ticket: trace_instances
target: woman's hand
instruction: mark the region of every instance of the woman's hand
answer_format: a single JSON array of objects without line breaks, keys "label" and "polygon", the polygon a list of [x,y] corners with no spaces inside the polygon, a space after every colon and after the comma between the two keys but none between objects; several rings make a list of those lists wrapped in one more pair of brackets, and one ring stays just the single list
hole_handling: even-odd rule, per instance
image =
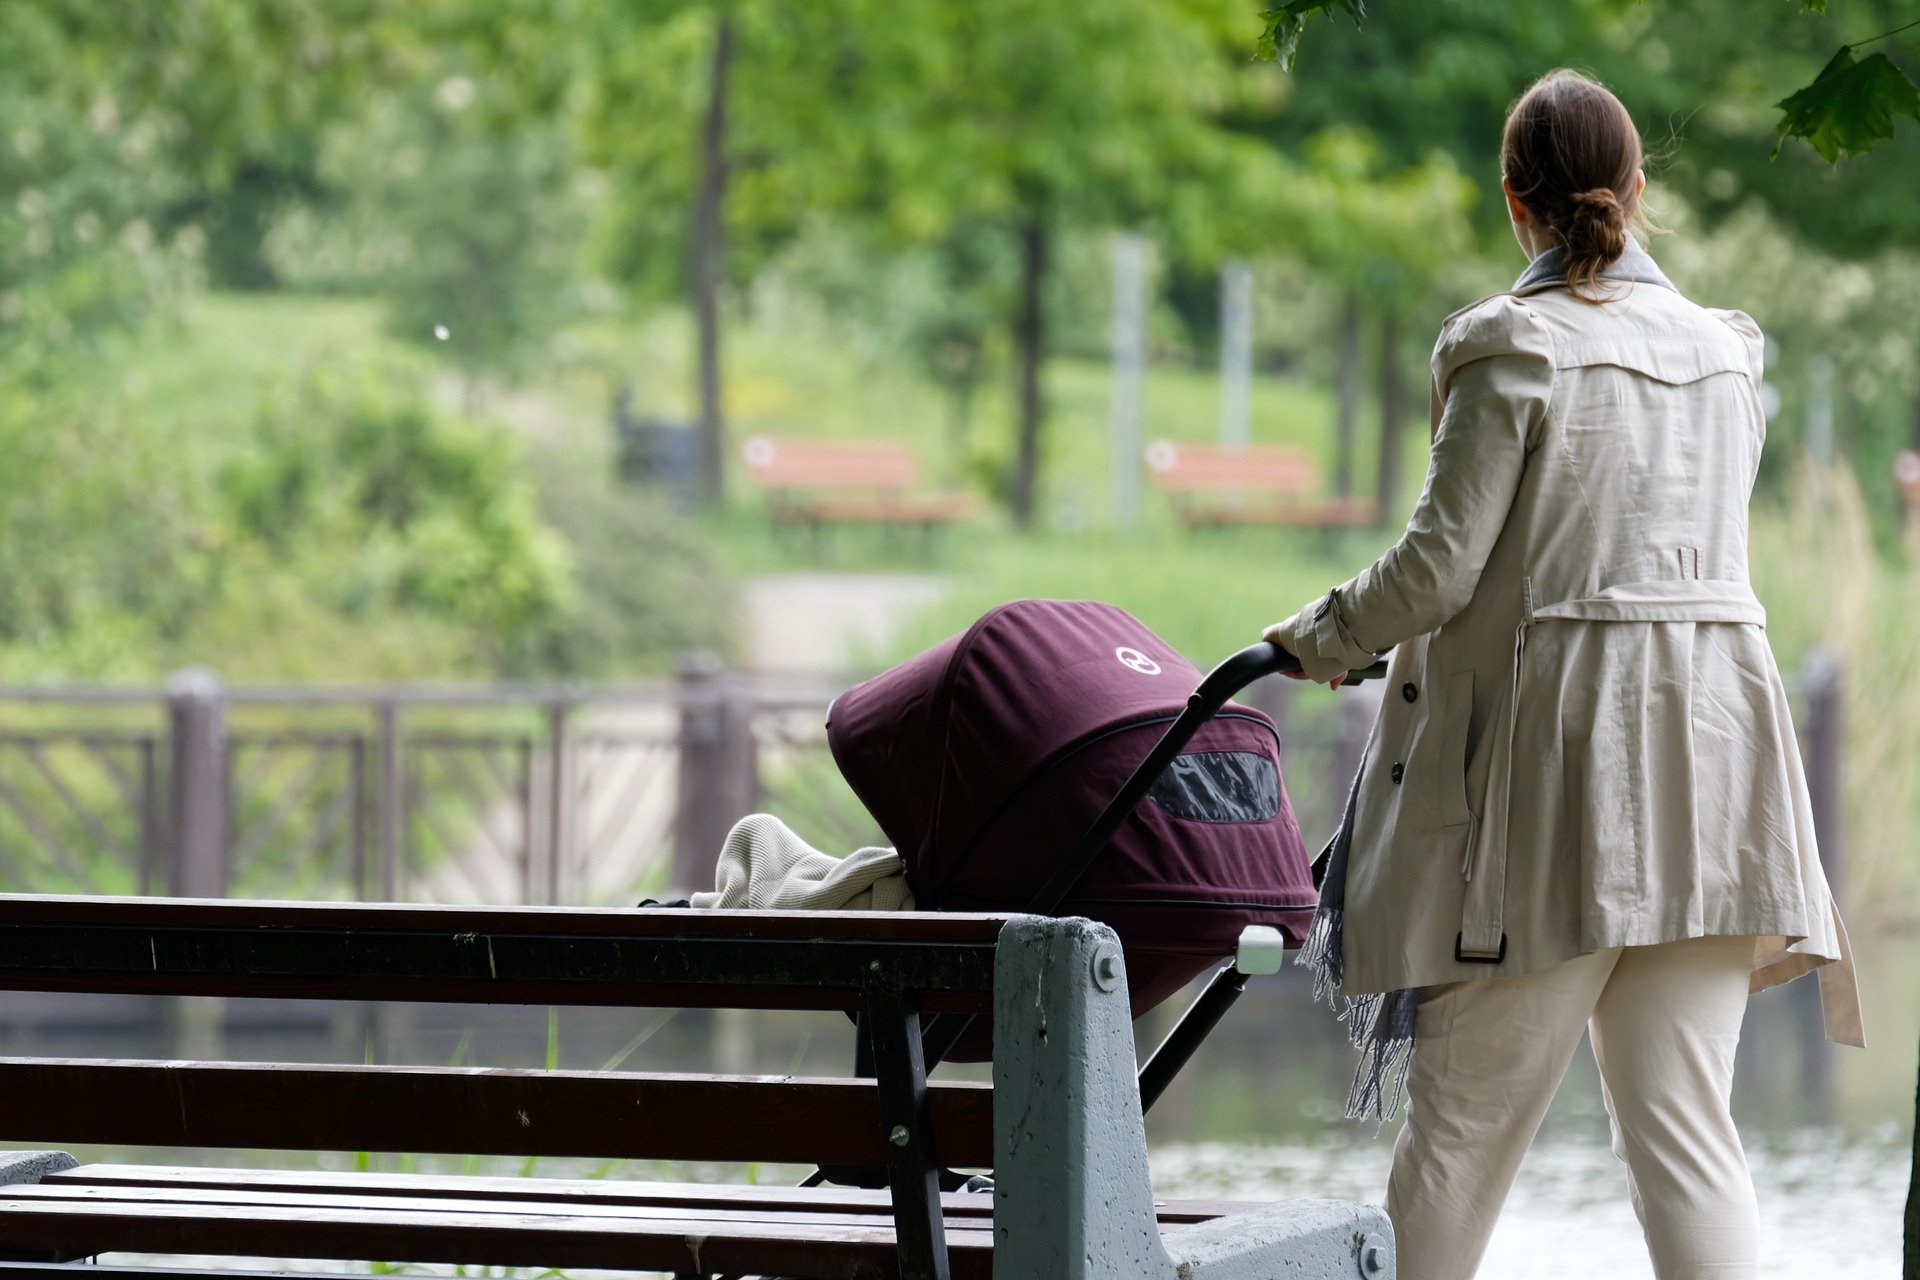
[{"label": "woman's hand", "polygon": [[[1291,654],[1293,650],[1288,646],[1291,636],[1289,626],[1291,618],[1266,628],[1262,635],[1262,639]],[[1305,681],[1310,679],[1302,668],[1296,667],[1280,673],[1291,679]],[[1338,689],[1345,681],[1348,673],[1343,671],[1328,680],[1328,688]]]}]

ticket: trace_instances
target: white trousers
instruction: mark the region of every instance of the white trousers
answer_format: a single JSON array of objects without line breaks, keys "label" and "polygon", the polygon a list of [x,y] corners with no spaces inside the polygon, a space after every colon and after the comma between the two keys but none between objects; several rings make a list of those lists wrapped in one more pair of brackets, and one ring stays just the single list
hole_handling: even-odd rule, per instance
[{"label": "white trousers", "polygon": [[1386,1207],[1396,1231],[1400,1280],[1470,1280],[1475,1276],[1499,1211],[1584,1030],[1589,1031],[1612,1127],[1614,1152],[1626,1165],[1631,1196],[1659,1280],[1753,1280],[1759,1220],[1751,1178],[1729,1108],[1735,1053],[1747,999],[1752,938],[1700,938],[1654,946],[1611,949],[1579,957],[1541,973],[1452,984],[1430,989],[1419,1010],[1416,1045],[1408,1081],[1409,1116],[1396,1145]]}]

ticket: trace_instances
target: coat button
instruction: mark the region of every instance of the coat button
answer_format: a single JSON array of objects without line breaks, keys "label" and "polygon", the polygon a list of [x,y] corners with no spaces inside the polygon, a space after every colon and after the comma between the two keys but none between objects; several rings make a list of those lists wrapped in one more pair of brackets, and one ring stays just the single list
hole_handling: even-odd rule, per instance
[{"label": "coat button", "polygon": [[1404,684],[1401,691],[1404,699],[1410,703],[1417,701],[1419,695],[1417,686],[1413,682],[1409,681]]},{"label": "coat button", "polygon": [[1404,775],[1404,765],[1401,761],[1393,764],[1390,772],[1391,780],[1396,785],[1401,783]]}]

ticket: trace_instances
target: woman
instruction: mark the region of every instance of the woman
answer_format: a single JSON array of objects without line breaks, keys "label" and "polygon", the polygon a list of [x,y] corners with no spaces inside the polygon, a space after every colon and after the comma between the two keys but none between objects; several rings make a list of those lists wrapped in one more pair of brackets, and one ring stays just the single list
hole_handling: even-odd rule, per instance
[{"label": "woman", "polygon": [[1645,186],[1638,135],[1623,105],[1599,83],[1562,70],[1533,85],[1509,113],[1502,144],[1503,185],[1515,235],[1531,262],[1514,287],[1456,313],[1444,325],[1433,356],[1433,445],[1426,487],[1402,539],[1373,566],[1265,633],[1300,659],[1304,677],[1330,683],[1392,649],[1387,695],[1330,858],[1322,916],[1337,931],[1324,960],[1344,996],[1383,993],[1360,1011],[1372,1078],[1354,1096],[1387,1112],[1381,1075],[1404,1070],[1410,1114],[1397,1144],[1387,1200],[1407,1280],[1473,1277],[1510,1184],[1584,1029],[1590,1032],[1619,1156],[1660,1279],[1753,1276],[1758,1225],[1753,1189],[1728,1104],[1745,997],[1820,966],[1829,1039],[1862,1042],[1844,933],[1821,870],[1787,701],[1747,576],[1747,507],[1762,444],[1761,333],[1745,313],[1705,310],[1683,298],[1627,233]]}]

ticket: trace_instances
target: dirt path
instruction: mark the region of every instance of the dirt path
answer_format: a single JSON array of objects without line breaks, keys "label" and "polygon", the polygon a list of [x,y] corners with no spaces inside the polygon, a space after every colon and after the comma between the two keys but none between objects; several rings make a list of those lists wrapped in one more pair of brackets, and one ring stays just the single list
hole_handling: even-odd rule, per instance
[{"label": "dirt path", "polygon": [[943,578],[930,574],[886,573],[861,574],[801,573],[750,578],[742,585],[743,620],[750,632],[743,648],[749,668],[760,673],[792,673],[831,677],[873,665],[893,656],[888,650],[906,627],[940,599],[945,587]]}]

